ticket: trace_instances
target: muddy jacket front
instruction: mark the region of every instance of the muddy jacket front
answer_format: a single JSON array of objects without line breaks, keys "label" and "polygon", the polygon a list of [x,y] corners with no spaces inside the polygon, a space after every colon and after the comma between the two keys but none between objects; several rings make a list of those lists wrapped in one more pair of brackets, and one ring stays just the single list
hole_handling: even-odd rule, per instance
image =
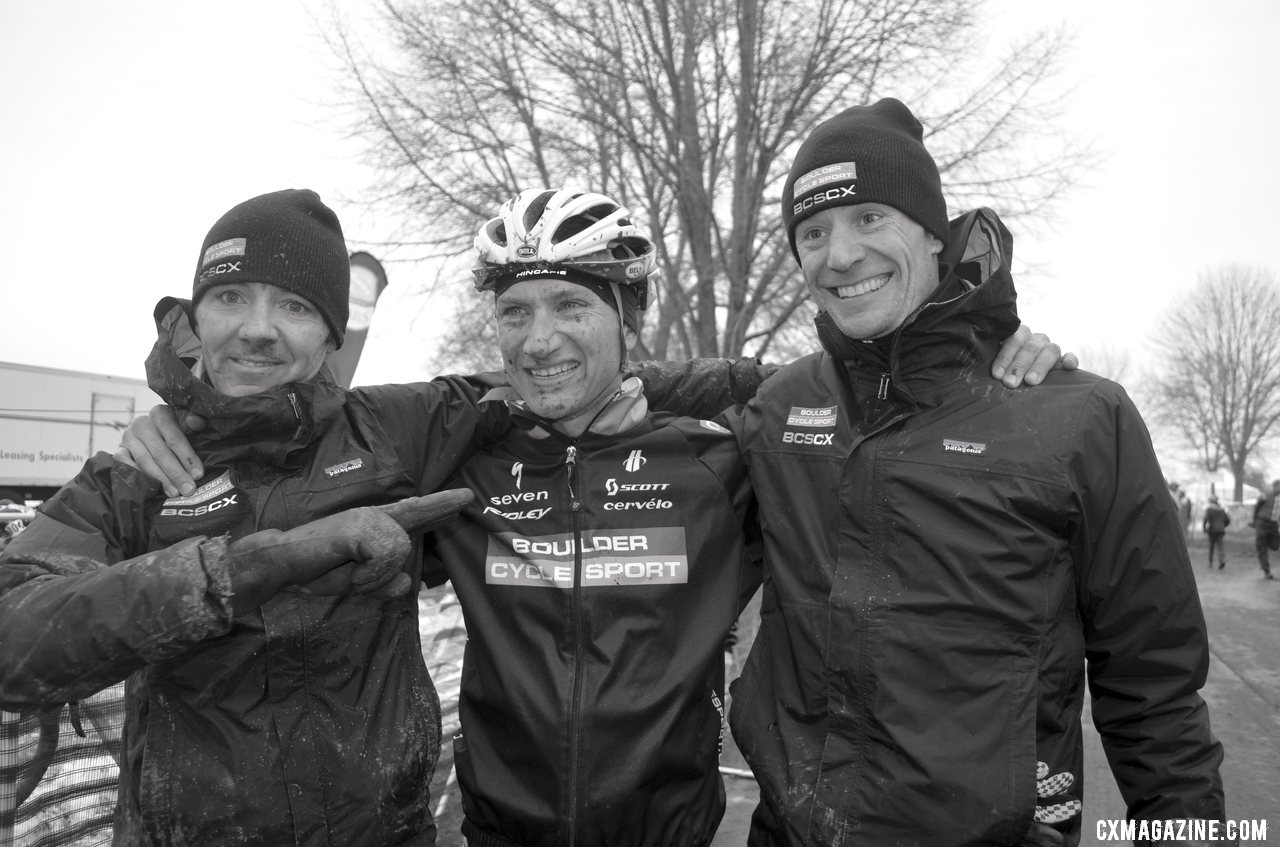
[{"label": "muddy jacket front", "polygon": [[438,533],[436,548],[463,608],[468,632],[459,703],[461,731],[455,739],[455,762],[466,815],[463,832],[475,847],[657,846],[686,847],[709,844],[724,811],[725,795],[719,772],[726,632],[758,582],[758,569],[749,562],[742,529],[751,505],[744,467],[733,439],[724,428],[704,421],[635,414],[645,403],[634,387],[614,405],[631,403],[632,414],[621,430],[593,431],[571,442],[524,430],[472,458],[451,485],[470,486],[478,498],[449,529]]},{"label": "muddy jacket front", "polygon": [[482,418],[461,382],[344,391],[323,377],[243,398],[224,398],[193,377],[173,339],[189,339],[184,304],[170,300],[156,310],[162,338],[148,363],[152,386],[165,400],[207,416],[210,429],[192,440],[208,471],[195,495],[166,500],[156,484],[100,453],[50,501],[0,562],[0,704],[11,709],[75,700],[127,677],[125,754],[115,834],[117,844],[389,845],[434,843],[428,784],[439,749],[439,704],[419,648],[416,593],[386,602],[357,595],[322,597],[285,590],[253,613],[231,619],[225,553],[227,542],[264,528],[286,528],[348,508],[385,502],[438,488],[480,435]]},{"label": "muddy jacket front", "polygon": [[803,358],[764,382],[754,402],[727,418],[750,464],[764,534],[766,573],[761,628],[732,699],[731,727],[761,786],[753,845],[1018,845],[1037,814],[1075,844],[1080,836],[1082,737],[1080,724],[1087,669],[1093,716],[1130,815],[1138,819],[1223,818],[1221,754],[1200,695],[1209,662],[1205,626],[1181,531],[1144,423],[1120,385],[1084,372],[1053,371],[1041,386],[1008,389],[988,375],[999,342],[1017,327],[1008,232],[986,209],[955,221],[939,296],[891,336],[870,343],[848,340],[825,316],[818,321],[825,351]]}]

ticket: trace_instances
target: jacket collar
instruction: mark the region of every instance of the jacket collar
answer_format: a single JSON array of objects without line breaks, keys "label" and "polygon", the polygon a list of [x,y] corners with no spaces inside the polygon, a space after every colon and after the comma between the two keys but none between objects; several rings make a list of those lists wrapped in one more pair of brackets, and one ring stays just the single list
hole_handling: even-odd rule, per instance
[{"label": "jacket collar", "polygon": [[[625,379],[606,405],[588,427],[587,433],[609,436],[619,435],[631,431],[646,419],[649,406],[643,392],[643,384],[638,377],[630,376]],[[533,413],[521,397],[509,386],[501,386],[488,391],[481,401],[500,400],[505,402],[511,411],[516,424],[537,439],[552,438],[566,443],[576,441],[554,431],[549,422]]]},{"label": "jacket collar", "polygon": [[856,340],[844,335],[825,311],[814,320],[823,349],[846,365],[852,373],[879,379],[887,375],[891,384],[909,396],[924,386],[953,380],[992,359],[1000,341],[1017,329],[1016,292],[1011,273],[1012,235],[991,209],[979,208],[952,221],[948,246],[939,257],[939,288],[900,327],[888,336],[868,341]]},{"label": "jacket collar", "polygon": [[146,362],[149,386],[172,408],[197,414],[206,420],[205,430],[189,435],[192,446],[209,466],[232,461],[248,461],[282,467],[290,465],[290,456],[320,437],[345,404],[346,392],[332,381],[327,365],[311,380],[287,383],[249,396],[233,397],[222,394],[198,374],[200,345],[193,326],[190,301],[163,297],[154,310],[158,338]]}]

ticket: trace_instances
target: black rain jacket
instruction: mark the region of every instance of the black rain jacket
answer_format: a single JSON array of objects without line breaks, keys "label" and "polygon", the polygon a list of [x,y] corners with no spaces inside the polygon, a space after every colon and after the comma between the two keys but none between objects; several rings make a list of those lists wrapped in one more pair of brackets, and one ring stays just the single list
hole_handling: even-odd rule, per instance
[{"label": "black rain jacket", "polygon": [[[1093,714],[1118,784],[1134,819],[1224,818],[1221,757],[1201,695],[1209,660],[1204,620],[1176,513],[1143,422],[1121,386],[1088,373],[1053,371],[1040,386],[1009,390],[989,375],[1000,340],[1017,328],[1009,233],[989,209],[953,221],[938,294],[891,336],[869,343],[851,341],[824,315],[817,320],[824,351],[798,360],[762,384],[754,402],[726,417],[751,468],[764,536],[766,570],[760,631],[742,676],[733,687],[730,724],[762,790],[752,845],[1019,845],[1039,805],[1047,816],[1082,794],[1081,714],[1088,680]],[[1075,781],[1037,802],[1037,764]],[[1072,845],[1081,838],[1078,813],[1055,825]]]},{"label": "black rain jacket", "polygon": [[416,592],[388,602],[357,595],[322,597],[285,590],[252,614],[231,618],[225,549],[230,541],[264,528],[288,528],[347,508],[382,503],[436,489],[470,452],[485,425],[470,388],[459,380],[346,391],[322,376],[248,397],[226,398],[193,376],[186,357],[195,347],[183,301],[164,300],[155,312],[161,337],[148,363],[151,385],[168,402],[206,416],[209,429],[191,438],[208,471],[195,495],[166,500],[157,483],[100,453],[40,511],[33,524],[0,555],[0,705],[12,709],[71,701],[127,678],[125,748],[115,830],[116,844],[376,846],[435,843],[428,785],[440,746],[440,706],[421,653]]}]

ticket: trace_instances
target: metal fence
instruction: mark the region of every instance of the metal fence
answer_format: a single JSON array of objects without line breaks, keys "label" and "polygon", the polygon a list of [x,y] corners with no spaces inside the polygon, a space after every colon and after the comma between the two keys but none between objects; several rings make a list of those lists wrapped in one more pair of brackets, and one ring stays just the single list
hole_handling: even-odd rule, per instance
[{"label": "metal fence", "polygon": [[124,710],[124,683],[119,683],[75,704],[58,706],[34,712],[17,713],[0,710],[0,847],[93,847],[110,845],[112,838],[112,817],[116,801]]}]

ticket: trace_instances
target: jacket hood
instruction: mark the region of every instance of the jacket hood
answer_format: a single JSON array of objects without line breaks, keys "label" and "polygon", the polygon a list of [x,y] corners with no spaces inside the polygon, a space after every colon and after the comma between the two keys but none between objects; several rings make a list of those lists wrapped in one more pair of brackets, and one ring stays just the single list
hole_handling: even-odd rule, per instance
[{"label": "jacket hood", "polygon": [[204,431],[188,434],[193,447],[209,465],[234,460],[246,460],[284,467],[290,454],[311,443],[342,408],[346,392],[334,383],[327,365],[311,380],[287,383],[249,396],[233,397],[222,394],[196,373],[200,355],[200,342],[193,325],[190,300],[168,297],[159,301],[154,312],[158,338],[145,363],[149,386],[171,407],[199,415],[207,420]]},{"label": "jacket hood", "polygon": [[[933,295],[890,335],[868,342],[845,337],[827,313],[821,312],[815,320],[822,346],[836,358],[860,365],[889,371],[900,384],[903,353],[912,352],[912,366],[955,361],[957,345],[974,353],[992,348],[1017,329],[1016,292],[1011,272],[1012,236],[994,211],[981,207],[951,221],[948,245],[938,257],[940,283]],[[936,358],[927,351],[937,348]]]}]

